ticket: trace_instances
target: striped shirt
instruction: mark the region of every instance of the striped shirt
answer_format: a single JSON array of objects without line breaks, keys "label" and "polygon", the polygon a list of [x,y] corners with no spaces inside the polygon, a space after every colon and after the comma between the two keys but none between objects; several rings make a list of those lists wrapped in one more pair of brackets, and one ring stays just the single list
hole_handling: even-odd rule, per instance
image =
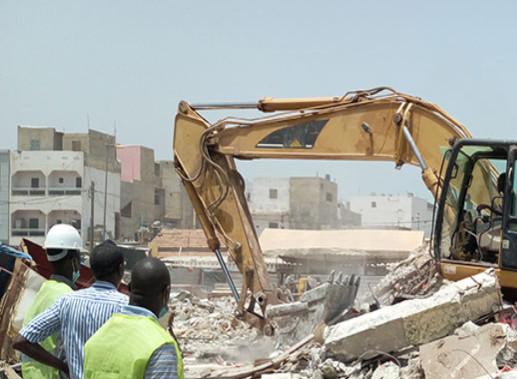
[{"label": "striped shirt", "polygon": [[[144,375],[144,379],[153,379],[164,378],[177,379],[178,375],[177,370],[177,356],[175,347],[171,344],[164,344],[153,352],[147,364]],[[118,313],[129,316],[150,317],[158,320],[155,314],[145,308],[132,305],[127,305]]]},{"label": "striped shirt", "polygon": [[84,344],[113,314],[119,312],[128,302],[128,297],[118,292],[113,284],[103,281],[98,281],[89,288],[69,293],[60,297],[48,308],[23,327],[20,334],[32,343],[38,343],[60,329],[64,348],[72,379],[83,379]]}]

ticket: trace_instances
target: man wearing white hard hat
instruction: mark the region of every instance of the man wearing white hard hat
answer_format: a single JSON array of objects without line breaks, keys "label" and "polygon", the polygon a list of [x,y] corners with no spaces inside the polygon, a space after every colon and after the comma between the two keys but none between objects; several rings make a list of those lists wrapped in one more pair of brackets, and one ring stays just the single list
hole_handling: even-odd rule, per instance
[{"label": "man wearing white hard hat", "polygon": [[[83,379],[84,344],[114,313],[118,313],[122,308],[128,304],[129,297],[117,291],[117,287],[120,283],[124,274],[124,257],[120,248],[113,241],[106,241],[94,247],[90,257],[90,268],[97,281],[90,287],[64,294],[56,299],[56,301],[22,328],[14,340],[13,347],[37,361],[53,367],[69,375],[71,379]],[[66,358],[66,362],[51,355],[41,347],[40,343],[58,330],[61,331]]]},{"label": "man wearing white hard hat", "polygon": [[[53,273],[49,280],[44,283],[40,289],[34,301],[26,313],[24,320],[24,325],[48,308],[58,297],[76,289],[74,282],[79,278],[80,260],[80,250],[82,247],[82,240],[77,230],[72,226],[65,224],[57,224],[50,229],[46,237],[44,245],[48,260],[52,268]],[[29,378],[60,379],[59,369],[54,368],[33,360],[26,355],[22,355],[22,372],[24,378]],[[62,340],[59,332],[50,336],[40,343],[42,347],[53,355],[58,359],[63,360],[65,355],[62,349]]]}]

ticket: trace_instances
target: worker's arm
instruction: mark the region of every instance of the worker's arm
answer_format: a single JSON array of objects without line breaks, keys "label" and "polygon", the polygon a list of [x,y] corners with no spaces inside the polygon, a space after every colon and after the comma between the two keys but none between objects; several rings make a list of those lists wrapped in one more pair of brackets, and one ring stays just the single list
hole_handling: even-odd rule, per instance
[{"label": "worker's arm", "polygon": [[68,365],[62,360],[56,357],[47,351],[40,345],[37,343],[33,343],[29,342],[26,338],[19,334],[15,338],[13,345],[13,348],[17,350],[35,360],[46,365],[53,367],[63,372],[68,376],[69,372]]},{"label": "worker's arm", "polygon": [[24,326],[20,331],[16,337],[13,344],[13,348],[19,351],[33,359],[39,362],[56,368],[68,374],[68,367],[60,360],[40,346],[39,343],[58,331],[61,327],[61,320],[60,316],[61,302],[62,298],[60,296],[54,303]]}]

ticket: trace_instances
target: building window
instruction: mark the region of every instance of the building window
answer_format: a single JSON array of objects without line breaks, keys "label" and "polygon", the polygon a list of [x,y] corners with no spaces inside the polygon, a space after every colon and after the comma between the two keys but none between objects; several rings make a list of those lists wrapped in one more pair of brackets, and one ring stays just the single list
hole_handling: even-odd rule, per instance
[{"label": "building window", "polygon": [[120,213],[122,217],[132,217],[132,202],[129,202],[127,205],[122,208]]},{"label": "building window", "polygon": [[277,199],[278,197],[278,190],[276,189],[269,189],[269,198],[272,199]]},{"label": "building window", "polygon": [[39,151],[40,149],[40,140],[34,139],[32,139],[30,143],[30,150],[35,150]]},{"label": "building window", "polygon": [[279,226],[277,222],[269,222],[268,227],[271,228],[278,228],[278,226]]},{"label": "building window", "polygon": [[80,177],[76,177],[76,188],[81,188],[82,186],[82,178]]},{"label": "building window", "polygon": [[63,184],[64,180],[61,176],[58,180],[59,184]]},{"label": "building window", "polygon": [[160,174],[160,164],[156,163],[154,165],[155,176],[158,176],[159,178]]},{"label": "building window", "polygon": [[332,193],[328,192],[326,194],[326,199],[328,202],[332,202],[333,200],[333,198]]},{"label": "building window", "polygon": [[81,141],[72,141],[72,151],[81,151]]},{"label": "building window", "polygon": [[29,221],[29,229],[38,229],[39,227],[39,219],[37,218],[30,218]]},{"label": "building window", "polygon": [[31,188],[39,188],[39,178],[31,178]]},{"label": "building window", "polygon": [[376,208],[377,205],[375,201],[372,201],[371,204],[371,208]]},{"label": "building window", "polygon": [[160,193],[159,189],[155,189],[154,202],[155,205],[159,205],[160,203]]}]

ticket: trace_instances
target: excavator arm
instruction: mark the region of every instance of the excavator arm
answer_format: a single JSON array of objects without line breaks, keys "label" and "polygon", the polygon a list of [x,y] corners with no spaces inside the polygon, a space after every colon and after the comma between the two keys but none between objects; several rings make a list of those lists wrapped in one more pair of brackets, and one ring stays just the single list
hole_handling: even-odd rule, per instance
[{"label": "excavator arm", "polygon": [[[271,327],[265,317],[267,304],[278,304],[278,296],[270,281],[245,196],[244,181],[236,168],[235,159],[302,159],[368,161],[394,161],[397,167],[408,164],[421,167],[423,180],[435,198],[440,196],[440,180],[438,171],[442,160],[441,146],[451,146],[454,139],[471,138],[469,131],[436,105],[385,87],[370,90],[350,92],[341,97],[306,99],[263,99],[255,104],[224,104],[190,105],[182,100],[175,120],[174,143],[175,164],[207,237],[208,245],[216,254],[225,268],[220,252],[222,242],[245,279],[240,293],[232,286],[238,305],[238,313],[264,331]],[[212,124],[202,117],[198,111],[209,109],[232,109],[237,108],[254,108],[265,113],[263,117],[254,119],[226,118]],[[251,294],[249,305],[245,305],[247,294]],[[261,314],[254,311],[257,304],[261,309]]]}]

